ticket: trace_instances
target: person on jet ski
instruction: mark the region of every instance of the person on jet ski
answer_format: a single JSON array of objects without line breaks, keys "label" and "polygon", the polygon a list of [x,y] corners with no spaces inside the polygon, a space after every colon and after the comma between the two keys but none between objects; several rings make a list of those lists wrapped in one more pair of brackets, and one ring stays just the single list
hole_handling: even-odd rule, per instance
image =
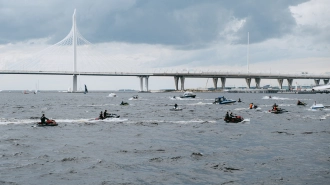
[{"label": "person on jet ski", "polygon": [[107,110],[105,110],[103,116],[105,118],[107,118],[109,114],[108,115]]},{"label": "person on jet ski", "polygon": [[230,116],[231,118],[235,117],[231,111]]},{"label": "person on jet ski", "polygon": [[252,109],[253,107],[253,103],[250,103],[249,108]]},{"label": "person on jet ski", "polygon": [[174,109],[177,109],[178,106],[175,102]]},{"label": "person on jet ski", "polygon": [[99,117],[99,119],[103,120],[104,119],[103,114],[103,112],[101,110]]},{"label": "person on jet ski", "polygon": [[279,110],[278,109],[278,105],[277,107],[276,103],[274,103],[273,108],[272,110],[275,111]]},{"label": "person on jet ski", "polygon": [[229,118],[229,113],[227,112],[225,116],[225,119],[229,119],[230,117]]},{"label": "person on jet ski", "polygon": [[241,99],[239,97],[238,102],[241,102]]},{"label": "person on jet ski", "polygon": [[41,121],[41,124],[46,124],[46,120],[50,120],[47,118],[46,118],[44,114],[43,114],[41,118],[40,117]]}]

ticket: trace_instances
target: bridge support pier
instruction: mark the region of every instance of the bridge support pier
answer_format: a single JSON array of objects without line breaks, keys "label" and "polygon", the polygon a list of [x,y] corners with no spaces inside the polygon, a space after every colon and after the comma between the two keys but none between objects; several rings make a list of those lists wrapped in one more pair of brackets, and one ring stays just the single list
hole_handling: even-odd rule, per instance
[{"label": "bridge support pier", "polygon": [[283,87],[283,79],[277,79],[278,82],[281,90]]},{"label": "bridge support pier", "polygon": [[77,90],[77,75],[73,75],[73,92],[76,92]]},{"label": "bridge support pier", "polygon": [[256,88],[256,89],[260,89],[260,83],[261,79],[259,78],[255,78]]},{"label": "bridge support pier", "polygon": [[181,90],[184,91],[184,87],[185,77],[183,76],[180,77],[181,85]]},{"label": "bridge support pier", "polygon": [[146,91],[148,92],[149,91],[148,88],[148,80],[149,76],[145,76],[144,79],[145,77],[145,83]]},{"label": "bridge support pier", "polygon": [[213,78],[213,80],[215,91],[217,88],[218,78]]},{"label": "bridge support pier", "polygon": [[329,79],[323,79],[325,85],[329,83]]},{"label": "bridge support pier", "polygon": [[315,84],[318,85],[319,85],[320,79],[314,79]]},{"label": "bridge support pier", "polygon": [[248,89],[250,89],[251,79],[252,78],[245,78],[247,85]]},{"label": "bridge support pier", "polygon": [[174,80],[175,86],[176,91],[178,91],[178,87],[179,77],[178,76],[174,76]]},{"label": "bridge support pier", "polygon": [[222,89],[225,89],[225,85],[226,79],[225,77],[221,77]]},{"label": "bridge support pier", "polygon": [[143,91],[143,76],[138,77],[140,78],[140,91]]},{"label": "bridge support pier", "polygon": [[143,79],[145,79],[145,85],[146,91],[149,91],[148,86],[148,80],[149,76],[139,76],[140,80],[140,91],[143,92],[144,91],[143,84]]},{"label": "bridge support pier", "polygon": [[293,79],[287,79],[288,83],[288,89],[291,90],[292,90],[292,87]]}]

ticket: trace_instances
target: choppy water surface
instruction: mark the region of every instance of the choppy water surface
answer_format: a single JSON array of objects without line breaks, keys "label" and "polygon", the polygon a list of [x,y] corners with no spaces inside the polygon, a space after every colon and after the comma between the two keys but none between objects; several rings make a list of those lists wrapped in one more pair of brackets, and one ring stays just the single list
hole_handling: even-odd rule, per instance
[{"label": "choppy water surface", "polygon": [[[0,92],[0,152],[0,184],[328,184],[330,176],[330,108],[319,110],[311,110],[310,106],[315,102],[330,106],[330,94],[269,94],[263,94],[197,93],[196,99],[174,99],[173,96],[179,97],[181,93],[116,93],[118,97],[108,97],[109,93],[72,94],[68,93],[50,93],[28,94]],[[42,113],[58,122],[58,127],[32,127],[38,120]],[[246,121],[238,124],[226,123],[222,120],[227,111],[243,116]],[[98,117],[99,112],[107,109],[110,113],[120,114],[120,118],[107,121],[96,121],[91,119]],[[243,102],[230,105],[213,105],[214,98],[221,95],[237,101],[239,97]],[[290,112],[281,114],[272,114],[268,111],[274,103]],[[183,111],[169,111],[176,102]],[[297,99],[309,104],[306,106],[296,106]],[[247,109],[252,102],[258,105],[258,109]],[[130,106],[119,106],[121,101],[129,102]],[[140,98],[132,101],[132,96],[138,94]]]}]

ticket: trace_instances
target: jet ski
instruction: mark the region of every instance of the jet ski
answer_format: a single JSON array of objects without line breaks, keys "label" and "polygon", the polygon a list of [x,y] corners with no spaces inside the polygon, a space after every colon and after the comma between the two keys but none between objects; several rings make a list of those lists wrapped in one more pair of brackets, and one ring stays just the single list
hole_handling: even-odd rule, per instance
[{"label": "jet ski", "polygon": [[238,123],[243,121],[245,119],[243,117],[239,116],[234,116],[230,117],[225,117],[224,120],[225,122],[230,123]]},{"label": "jet ski", "polygon": [[120,116],[120,115],[109,113],[106,115],[106,118],[102,119],[98,117],[99,118],[95,118],[95,120],[102,120],[114,118],[119,118]]},{"label": "jet ski", "polygon": [[171,108],[170,111],[182,111],[182,109],[180,108]]},{"label": "jet ski", "polygon": [[51,120],[49,119],[45,122],[47,123],[43,123],[39,122],[38,121],[37,126],[58,126],[58,125],[55,120]]},{"label": "jet ski", "polygon": [[307,104],[303,102],[299,101],[298,100],[297,105],[301,105],[306,106]]},{"label": "jet ski", "polygon": [[286,112],[289,112],[287,110],[278,108],[276,110],[272,109],[273,110],[269,110],[270,113],[279,114]]},{"label": "jet ski", "polygon": [[111,114],[108,113],[106,117],[107,118],[119,118],[121,116],[116,114],[112,114],[110,113]]},{"label": "jet ski", "polygon": [[120,106],[121,105],[129,105],[129,103],[125,102],[121,102]]}]

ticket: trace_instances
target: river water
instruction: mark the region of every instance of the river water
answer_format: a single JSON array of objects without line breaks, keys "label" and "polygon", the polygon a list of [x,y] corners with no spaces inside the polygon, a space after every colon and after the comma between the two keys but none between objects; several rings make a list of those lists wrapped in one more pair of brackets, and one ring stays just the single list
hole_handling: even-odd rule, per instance
[{"label": "river water", "polygon": [[[0,92],[0,184],[199,184],[330,184],[330,108],[314,111],[309,107],[315,102],[330,106],[330,94],[273,94],[251,93],[197,93],[196,99],[175,99],[183,93],[137,93],[115,92],[118,97],[109,97],[109,92],[84,94],[74,93],[45,92],[37,94],[24,94],[16,92]],[[43,113],[48,117],[56,120],[59,126],[55,127],[33,127]],[[243,102],[230,105],[212,105],[215,97],[223,95],[229,99],[238,100],[239,97]],[[223,119],[227,111],[246,118],[242,123],[225,123]],[[120,118],[103,121],[94,120],[105,108],[110,113],[119,114]],[[275,103],[289,112],[281,114],[273,114],[268,111]],[[169,111],[176,102],[183,111]],[[298,99],[309,104],[306,106],[296,106]],[[257,105],[258,109],[248,109],[250,103]],[[120,106],[121,101],[129,102],[129,106]],[[139,100],[133,100],[132,95],[139,95]]]}]

